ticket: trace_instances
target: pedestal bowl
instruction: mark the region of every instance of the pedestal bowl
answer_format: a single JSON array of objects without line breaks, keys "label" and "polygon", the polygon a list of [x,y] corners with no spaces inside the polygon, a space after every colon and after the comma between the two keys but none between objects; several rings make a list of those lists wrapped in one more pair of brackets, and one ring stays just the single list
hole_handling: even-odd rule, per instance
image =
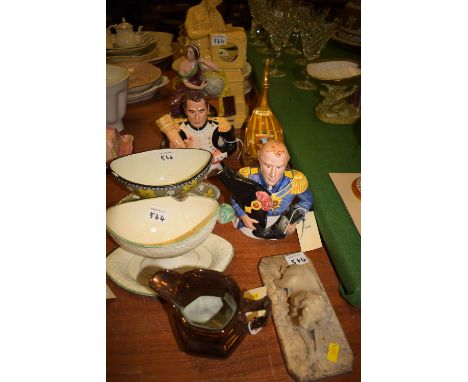
[{"label": "pedestal bowl", "polygon": [[120,133],[124,128],[122,119],[126,112],[127,102],[127,90],[129,75],[129,73],[127,69],[113,65],[108,64],[106,67],[106,125],[115,129]]},{"label": "pedestal bowl", "polygon": [[188,148],[182,149],[164,149],[152,150],[129,155],[115,159],[109,165],[112,174],[116,179],[124,184],[129,191],[135,193],[144,198],[149,198],[169,196],[173,196],[177,197],[182,196],[198,185],[203,180],[210,168],[212,156],[210,152],[202,149]]},{"label": "pedestal bowl", "polygon": [[307,74],[315,81],[319,83],[325,83],[333,85],[345,85],[359,82],[361,74],[360,66],[358,61],[347,59],[326,59],[322,60],[317,60],[307,65]]},{"label": "pedestal bowl", "polygon": [[359,91],[361,71],[359,62],[347,59],[331,59],[329,60],[318,60],[307,65],[307,70],[308,76],[321,85],[320,95],[323,97],[322,101],[316,105],[315,110],[316,116],[321,120],[327,123],[334,124],[353,124],[360,116],[360,95]]},{"label": "pedestal bowl", "polygon": [[183,201],[170,197],[165,197],[145,199],[119,204],[107,209],[106,216],[106,228],[111,237],[123,248],[131,253],[151,258],[167,258],[181,255],[193,249],[202,243],[212,231],[217,221],[218,215],[218,203],[215,199],[189,194]]}]

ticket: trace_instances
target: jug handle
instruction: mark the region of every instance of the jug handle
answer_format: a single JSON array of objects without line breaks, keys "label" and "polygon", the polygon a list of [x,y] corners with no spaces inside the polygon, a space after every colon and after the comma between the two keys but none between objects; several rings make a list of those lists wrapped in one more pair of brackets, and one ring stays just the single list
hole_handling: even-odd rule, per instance
[{"label": "jug handle", "polygon": [[114,25],[111,25],[107,28],[110,33],[111,33],[111,29],[114,28],[117,33],[117,24],[112,24]]},{"label": "jug handle", "polygon": [[247,322],[247,328],[253,335],[257,329],[265,325],[267,321],[271,314],[271,302],[270,297],[266,296],[263,298],[258,300],[254,300],[243,298],[243,302],[242,311],[244,315],[250,311],[266,310],[266,314],[263,316],[254,318],[254,319]]},{"label": "jug handle", "polygon": [[183,277],[178,273],[168,269],[158,271],[149,279],[148,283],[149,287],[156,291],[159,296],[166,301],[177,305],[174,299],[175,295],[177,294],[179,285],[183,282]]}]

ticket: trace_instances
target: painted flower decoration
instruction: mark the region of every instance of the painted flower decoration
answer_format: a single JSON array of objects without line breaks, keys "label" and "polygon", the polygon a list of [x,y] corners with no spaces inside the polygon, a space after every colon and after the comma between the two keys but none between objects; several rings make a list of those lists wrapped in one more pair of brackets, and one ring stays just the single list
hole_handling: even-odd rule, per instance
[{"label": "painted flower decoration", "polygon": [[253,200],[252,202],[251,200],[251,205],[245,207],[245,211],[248,213],[251,213],[253,209],[254,210],[259,210],[263,207],[262,206],[261,202],[257,200]]},{"label": "painted flower decoration", "polygon": [[275,195],[274,194],[271,198],[272,202],[272,206],[271,209],[275,209],[279,207],[281,202],[281,200]]},{"label": "painted flower decoration", "polygon": [[257,201],[260,202],[261,206],[261,208],[265,211],[269,211],[272,207],[272,200],[269,194],[264,191],[257,191],[256,194]]},{"label": "painted flower decoration", "polygon": [[193,180],[182,187],[182,188],[184,192],[188,192],[189,191],[195,187],[196,187],[197,183],[197,180],[195,179]]},{"label": "painted flower decoration", "polygon": [[154,190],[146,189],[137,189],[137,192],[141,197],[146,198],[152,198],[157,196],[155,191]]}]

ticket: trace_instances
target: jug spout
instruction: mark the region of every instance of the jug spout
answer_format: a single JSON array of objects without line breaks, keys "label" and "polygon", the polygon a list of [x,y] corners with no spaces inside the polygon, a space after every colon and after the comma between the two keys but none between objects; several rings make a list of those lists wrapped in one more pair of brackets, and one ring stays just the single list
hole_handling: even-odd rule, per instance
[{"label": "jug spout", "polygon": [[178,273],[169,269],[165,269],[157,272],[150,278],[148,283],[149,287],[156,291],[157,294],[166,301],[176,305],[175,297],[177,294],[183,281],[182,276]]}]

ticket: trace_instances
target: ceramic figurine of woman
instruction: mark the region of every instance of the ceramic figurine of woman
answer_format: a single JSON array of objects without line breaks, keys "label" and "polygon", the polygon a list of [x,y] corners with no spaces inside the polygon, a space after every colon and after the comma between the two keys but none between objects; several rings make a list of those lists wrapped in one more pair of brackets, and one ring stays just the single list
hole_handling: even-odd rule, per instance
[{"label": "ceramic figurine of woman", "polygon": [[201,58],[199,48],[193,44],[189,44],[186,49],[185,53],[185,57],[180,63],[178,73],[179,78],[176,84],[176,88],[170,99],[170,112],[173,117],[178,117],[183,115],[182,100],[183,95],[189,90],[203,90],[208,84],[208,82],[202,78],[203,71],[207,69],[214,71],[219,71],[217,65],[210,61]]},{"label": "ceramic figurine of woman", "polygon": [[[232,194],[231,203],[238,217],[235,226],[248,236],[269,239],[281,239],[294,232],[297,223],[305,218],[306,213],[311,209],[313,200],[312,194],[308,187],[308,181],[304,174],[296,170],[286,169],[290,157],[286,146],[282,143],[274,141],[269,141],[262,146],[258,154],[259,167],[245,167],[240,169],[238,175],[234,176],[226,170],[219,172],[218,177]],[[264,213],[259,214],[260,210]]]}]

